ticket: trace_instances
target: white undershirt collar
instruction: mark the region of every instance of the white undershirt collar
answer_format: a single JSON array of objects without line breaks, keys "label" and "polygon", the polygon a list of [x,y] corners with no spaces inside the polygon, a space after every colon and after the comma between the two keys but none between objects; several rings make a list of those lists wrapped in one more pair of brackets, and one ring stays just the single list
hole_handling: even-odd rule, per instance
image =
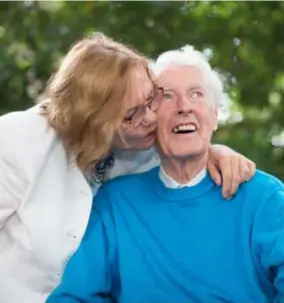
[{"label": "white undershirt collar", "polygon": [[159,175],[159,176],[161,180],[167,188],[176,188],[191,187],[196,185],[202,181],[205,176],[206,176],[207,172],[206,168],[202,169],[190,182],[183,184],[180,183],[175,180],[166,173],[162,166],[160,166]]}]

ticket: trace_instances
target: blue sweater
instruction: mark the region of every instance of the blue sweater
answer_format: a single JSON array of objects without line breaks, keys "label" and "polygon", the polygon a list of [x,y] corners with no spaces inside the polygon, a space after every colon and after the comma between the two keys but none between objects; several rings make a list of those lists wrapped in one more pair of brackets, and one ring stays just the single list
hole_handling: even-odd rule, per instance
[{"label": "blue sweater", "polygon": [[48,299],[47,303],[96,303],[101,302],[138,303],[187,303],[200,302],[209,303],[232,302],[239,303],[284,302],[284,186],[278,179],[258,171],[252,180],[242,185],[233,200],[229,202],[222,198],[221,189],[213,183],[208,174],[201,183],[193,187],[180,189],[167,189],[158,177],[158,167],[145,173],[120,177],[101,187],[95,199],[93,209],[85,236],[78,250],[68,263],[61,283]]}]

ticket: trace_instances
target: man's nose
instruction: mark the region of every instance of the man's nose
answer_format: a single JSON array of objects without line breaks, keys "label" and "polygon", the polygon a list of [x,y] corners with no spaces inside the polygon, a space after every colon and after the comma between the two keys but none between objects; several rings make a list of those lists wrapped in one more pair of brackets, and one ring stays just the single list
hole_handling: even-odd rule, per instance
[{"label": "man's nose", "polygon": [[178,115],[183,115],[192,113],[192,106],[191,102],[184,97],[183,97],[178,100],[177,99],[176,109],[177,109],[176,111]]},{"label": "man's nose", "polygon": [[156,123],[156,115],[152,110],[147,107],[146,109],[145,116],[143,120],[143,126],[150,126]]}]

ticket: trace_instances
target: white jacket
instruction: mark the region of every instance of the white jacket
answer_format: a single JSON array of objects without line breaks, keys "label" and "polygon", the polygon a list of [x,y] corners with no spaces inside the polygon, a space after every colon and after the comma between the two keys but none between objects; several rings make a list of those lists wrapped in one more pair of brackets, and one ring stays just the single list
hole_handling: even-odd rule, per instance
[{"label": "white jacket", "polygon": [[[60,281],[62,272],[67,261],[77,248],[85,231],[88,222],[92,201],[92,190],[74,161],[67,162],[63,145],[56,137],[55,132],[47,126],[46,119],[38,115],[38,107],[36,106],[26,111],[11,113],[0,117],[0,303],[43,303],[48,295]],[[120,174],[147,170],[159,163],[158,157],[153,149],[145,152],[125,152],[118,154],[115,166],[111,173],[112,178]]]}]

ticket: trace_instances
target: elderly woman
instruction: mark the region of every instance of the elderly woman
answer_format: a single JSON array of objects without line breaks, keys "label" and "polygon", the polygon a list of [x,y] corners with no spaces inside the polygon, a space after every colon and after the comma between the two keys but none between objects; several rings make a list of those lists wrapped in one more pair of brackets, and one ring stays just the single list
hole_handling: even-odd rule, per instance
[{"label": "elderly woman", "polygon": [[[48,85],[45,96],[38,105],[26,111],[7,114],[0,118],[0,281],[0,303],[41,303],[60,281],[61,274],[68,259],[76,250],[85,232],[91,210],[93,196],[103,180],[120,174],[146,170],[156,165],[159,160],[152,148],[155,139],[156,117],[155,112],[160,105],[162,94],[153,81],[149,72],[147,58],[101,34],[96,34],[75,44],[64,59],[59,69]],[[254,172],[252,163],[232,151],[227,152],[222,148],[212,149],[209,164],[214,175],[215,162],[222,172],[226,191],[230,194],[234,193],[240,181],[251,177]],[[130,150],[150,149],[142,152]]]},{"label": "elderly woman", "polygon": [[157,62],[159,82],[165,89],[164,100],[157,113],[157,132],[158,148],[161,159],[161,166],[144,173],[120,177],[102,186],[95,199],[89,225],[81,245],[66,267],[62,282],[46,302],[51,303],[94,303],[98,302],[145,303],[236,302],[284,302],[284,186],[279,180],[262,172],[257,172],[255,177],[247,183],[242,185],[234,199],[234,203],[224,203],[220,188],[216,186],[206,171],[206,166],[212,133],[217,129],[217,102],[222,91],[222,85],[218,77],[204,58],[197,51],[187,48],[180,51],[170,51],[160,56]]}]

